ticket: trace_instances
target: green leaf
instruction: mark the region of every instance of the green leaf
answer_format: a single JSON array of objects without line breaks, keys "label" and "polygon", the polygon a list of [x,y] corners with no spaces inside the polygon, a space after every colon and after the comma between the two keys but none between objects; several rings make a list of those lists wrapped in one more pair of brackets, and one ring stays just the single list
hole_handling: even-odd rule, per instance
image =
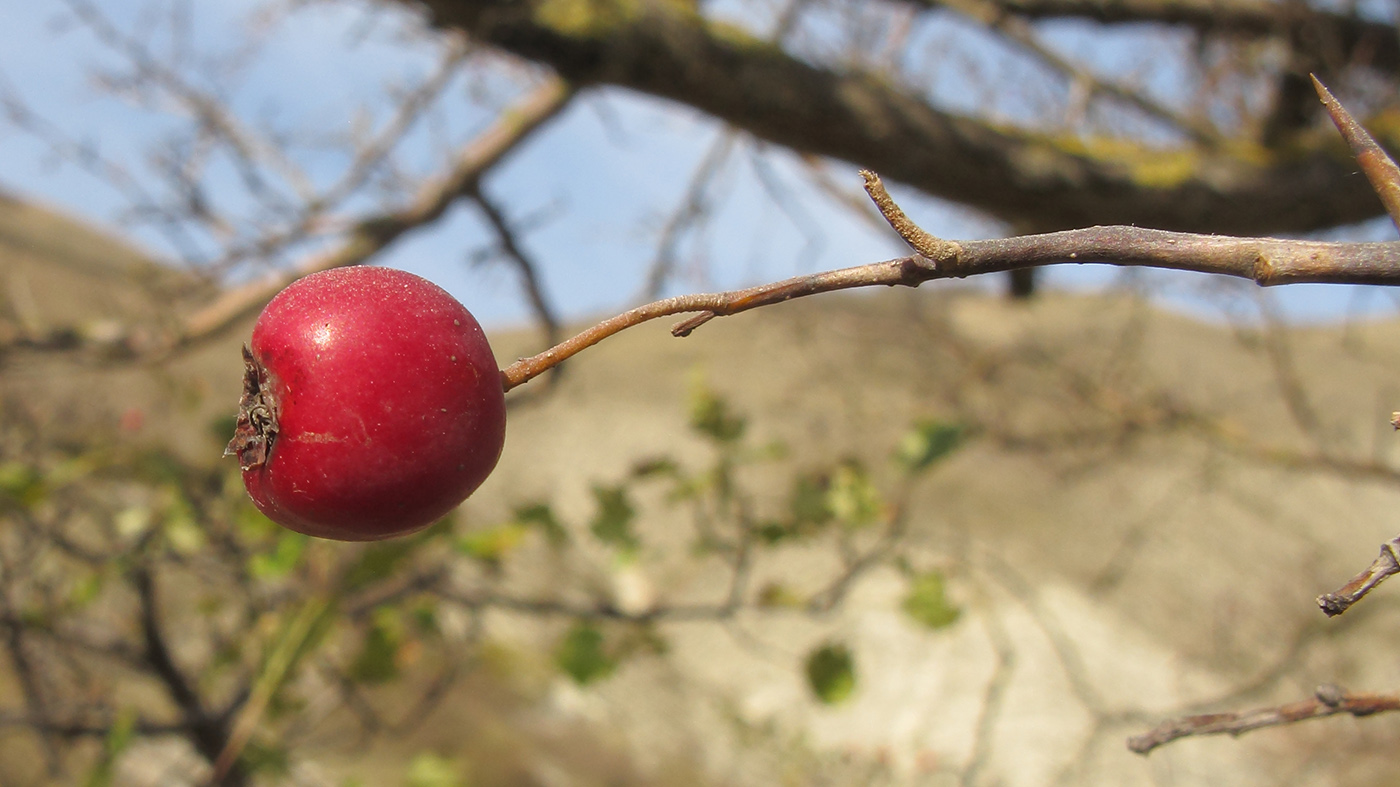
[{"label": "green leaf", "polygon": [[134,737],[136,713],[128,708],[124,708],[118,713],[105,737],[100,755],[83,783],[84,787],[110,787],[113,783],[116,761],[129,746]]},{"label": "green leaf", "polygon": [[250,741],[245,747],[239,759],[240,763],[250,772],[273,778],[286,776],[291,772],[292,760],[287,747],[265,741]]},{"label": "green leaf", "polygon": [[285,529],[279,536],[272,551],[252,555],[249,559],[249,571],[252,576],[262,579],[275,579],[287,576],[296,568],[304,552],[309,537]]},{"label": "green leaf", "polygon": [[948,456],[961,446],[966,435],[966,430],[963,426],[935,421],[924,421],[917,424],[903,436],[896,450],[896,459],[908,473],[916,473],[925,470],[936,462]]},{"label": "green leaf", "polygon": [[770,545],[778,543],[796,534],[796,530],[787,523],[778,521],[765,521],[756,526],[756,533],[763,542]]},{"label": "green leaf", "polygon": [[514,513],[514,520],[523,525],[538,529],[543,533],[552,545],[559,546],[567,543],[569,539],[568,532],[559,521],[548,503],[534,503],[518,507]]},{"label": "green leaf", "polygon": [[169,498],[168,503],[161,513],[161,524],[164,537],[172,550],[181,555],[192,555],[202,550],[207,541],[205,532],[196,518],[195,510],[180,488],[172,484],[166,487]]},{"label": "green leaf", "polygon": [[35,467],[16,461],[0,463],[0,496],[11,498],[15,503],[24,508],[31,508],[43,501],[48,496],[48,486]]},{"label": "green leaf", "polygon": [[98,596],[103,586],[105,577],[100,571],[95,571],[75,580],[70,588],[68,602],[72,608],[83,608],[92,603]]},{"label": "green leaf", "polygon": [[407,768],[406,779],[407,787],[463,787],[467,784],[461,765],[455,760],[432,753],[423,753],[414,757]]},{"label": "green leaf", "polygon": [[81,455],[66,459],[56,464],[46,472],[46,482],[54,488],[70,485],[85,478],[94,472],[96,464],[94,459],[89,456]]},{"label": "green leaf", "polygon": [[593,624],[586,622],[578,622],[570,629],[556,650],[555,659],[560,669],[580,685],[585,685],[610,676],[616,669],[619,663],[605,650],[603,633]]},{"label": "green leaf", "polygon": [[773,608],[789,608],[794,609],[803,605],[804,600],[788,587],[778,582],[770,582],[762,587],[758,595],[757,603],[760,607]]},{"label": "green leaf", "polygon": [[106,737],[104,744],[104,753],[114,758],[126,750],[135,737],[135,727],[137,716],[134,710],[127,708],[118,713]]},{"label": "green leaf", "polygon": [[697,379],[691,386],[690,409],[690,424],[693,429],[719,443],[732,443],[738,441],[745,433],[746,423],[744,418],[733,413],[726,400]]},{"label": "green leaf", "polygon": [[806,659],[805,670],[809,685],[818,699],[825,704],[832,705],[840,703],[850,697],[856,687],[856,676],[853,656],[845,645],[838,643],[828,643],[812,651]]},{"label": "green leaf", "polygon": [[520,544],[529,533],[529,528],[522,524],[514,522],[468,533],[457,540],[456,548],[460,553],[494,566],[499,566],[506,556]]},{"label": "green leaf", "polygon": [[348,673],[353,680],[368,684],[382,684],[399,676],[397,656],[405,638],[404,627],[395,609],[388,607],[374,609],[373,622],[354,661],[350,665]]},{"label": "green leaf", "polygon": [[439,625],[438,606],[432,598],[428,597],[420,600],[408,609],[408,614],[414,625],[420,632],[436,633],[440,631]]},{"label": "green leaf", "polygon": [[915,621],[931,629],[936,630],[950,626],[959,619],[962,610],[947,599],[945,579],[941,572],[933,571],[916,576],[912,581],[909,590],[902,603],[902,609]]},{"label": "green leaf", "polygon": [[128,541],[132,541],[147,531],[151,527],[153,515],[151,509],[145,506],[131,506],[116,513],[113,518],[114,529],[119,537]]},{"label": "green leaf", "polygon": [[636,512],[629,499],[625,486],[614,486],[594,485],[593,490],[596,507],[596,511],[589,528],[592,534],[601,541],[612,546],[628,550],[635,550],[641,545],[632,527]]},{"label": "green leaf", "polygon": [[347,592],[360,590],[378,580],[392,576],[396,569],[402,564],[421,542],[421,535],[376,543],[366,547],[356,562],[347,569],[340,586]]},{"label": "green leaf", "polygon": [[656,477],[669,477],[674,478],[680,476],[680,468],[677,462],[669,457],[654,457],[637,462],[633,467],[631,473],[633,477],[638,479]]},{"label": "green leaf", "polygon": [[795,531],[805,530],[807,525],[821,525],[831,520],[832,513],[828,497],[830,486],[830,479],[823,475],[802,475],[795,480],[789,501],[789,508]]},{"label": "green leaf", "polygon": [[826,497],[827,506],[836,519],[852,528],[866,527],[878,521],[883,511],[883,504],[880,495],[863,467],[855,460],[848,460],[839,466],[833,476]]}]

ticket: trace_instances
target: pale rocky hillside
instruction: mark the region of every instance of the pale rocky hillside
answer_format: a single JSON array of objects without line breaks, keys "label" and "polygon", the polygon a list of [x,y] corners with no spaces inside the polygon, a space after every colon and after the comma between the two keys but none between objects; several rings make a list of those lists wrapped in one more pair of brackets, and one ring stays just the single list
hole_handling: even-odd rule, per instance
[{"label": "pale rocky hillside", "polygon": [[[932,418],[968,424],[974,437],[914,489],[900,551],[908,565],[944,571],[962,618],[937,632],[919,626],[900,610],[906,582],[889,566],[861,574],[844,603],[823,616],[779,609],[743,611],[729,621],[661,622],[667,653],[630,658],[611,679],[580,688],[548,672],[542,649],[559,633],[561,622],[526,613],[493,613],[486,621],[497,664],[460,688],[407,740],[383,740],[364,748],[333,734],[304,756],[300,784],[399,783],[404,757],[425,749],[464,754],[481,784],[886,784],[1345,785],[1387,774],[1400,718],[1332,718],[1248,735],[1181,741],[1143,758],[1127,751],[1123,740],[1170,716],[1302,700],[1327,681],[1355,690],[1400,690],[1400,585],[1383,587],[1341,620],[1326,621],[1312,600],[1364,567],[1400,526],[1400,441],[1386,421],[1400,405],[1398,322],[1273,334],[1204,324],[1158,311],[1129,296],[1046,295],[1026,306],[947,287],[806,300],[711,322],[686,340],[672,339],[661,324],[635,329],[579,356],[554,390],[513,407],[502,465],[459,515],[462,530],[488,526],[525,501],[550,501],[567,524],[587,523],[593,483],[617,480],[640,460],[664,454],[698,467],[711,450],[686,427],[687,394],[698,376],[749,418],[752,442],[783,442],[789,459],[744,478],[762,506],[781,506],[793,468],[829,467],[851,456],[879,469],[911,422]],[[127,421],[129,440],[173,440],[185,455],[216,461],[220,443],[208,425],[231,411],[238,394],[237,346],[245,330],[157,369],[133,369],[16,353],[0,369],[0,388],[58,426]],[[725,594],[724,572],[690,554],[683,514],[652,498],[643,509],[643,559],[623,566],[602,550],[580,546],[561,563],[541,546],[527,547],[499,580],[501,589],[522,596],[612,594],[625,609],[716,600]],[[84,264],[63,265],[0,219],[0,321],[45,328],[94,315],[127,326],[162,316],[145,283],[127,279],[141,264],[103,267],[92,245],[63,252]],[[804,654],[829,639],[849,642],[856,662],[857,688],[846,702],[829,707],[815,701],[801,673]],[[840,569],[832,549],[815,545],[756,560],[753,587],[779,581],[798,595],[818,589]],[[503,361],[533,350],[529,334],[493,336]],[[119,783],[148,784],[151,771],[131,764]]]}]

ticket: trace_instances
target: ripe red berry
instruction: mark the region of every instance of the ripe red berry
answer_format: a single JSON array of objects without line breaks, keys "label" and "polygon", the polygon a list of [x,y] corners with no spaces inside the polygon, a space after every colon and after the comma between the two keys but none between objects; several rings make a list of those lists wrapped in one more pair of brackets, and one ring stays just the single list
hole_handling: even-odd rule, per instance
[{"label": "ripe red berry", "polygon": [[287,287],[268,304],[255,325],[250,346],[244,348],[246,374],[236,434],[225,453],[238,455],[248,493],[262,513],[286,527],[312,536],[351,541],[383,539],[416,531],[439,519],[475,491],[496,465],[504,442],[505,410],[501,376],[485,336],[473,316],[445,291],[417,275],[379,267],[347,267],[309,275]]}]

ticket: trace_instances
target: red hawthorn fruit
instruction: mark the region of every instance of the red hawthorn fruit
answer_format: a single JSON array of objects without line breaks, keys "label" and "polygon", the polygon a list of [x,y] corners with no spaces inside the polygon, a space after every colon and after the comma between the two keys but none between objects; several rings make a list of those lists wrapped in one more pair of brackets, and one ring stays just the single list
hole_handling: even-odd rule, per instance
[{"label": "red hawthorn fruit", "polygon": [[417,275],[379,267],[346,267],[301,278],[277,295],[262,312],[244,349],[245,379],[236,432],[225,454],[238,456],[246,489],[259,510],[279,524],[306,535],[346,541],[376,540],[412,533],[438,520],[473,493],[495,467],[504,443],[505,409],[500,373],[484,333],[470,313],[445,291]]}]

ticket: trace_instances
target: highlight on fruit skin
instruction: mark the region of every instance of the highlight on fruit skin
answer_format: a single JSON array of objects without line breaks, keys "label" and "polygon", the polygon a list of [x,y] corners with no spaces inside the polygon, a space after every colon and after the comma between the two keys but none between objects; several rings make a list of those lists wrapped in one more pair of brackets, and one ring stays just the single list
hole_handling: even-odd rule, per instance
[{"label": "highlight on fruit skin", "polygon": [[274,522],[307,535],[346,541],[378,540],[416,532],[443,517],[476,490],[495,467],[505,440],[505,404],[499,369],[482,329],[465,307],[436,285],[411,273],[379,267],[357,266],[328,270],[299,279],[273,298],[259,317],[244,352],[245,380],[235,434],[225,453],[238,456],[245,486],[255,505]]}]

